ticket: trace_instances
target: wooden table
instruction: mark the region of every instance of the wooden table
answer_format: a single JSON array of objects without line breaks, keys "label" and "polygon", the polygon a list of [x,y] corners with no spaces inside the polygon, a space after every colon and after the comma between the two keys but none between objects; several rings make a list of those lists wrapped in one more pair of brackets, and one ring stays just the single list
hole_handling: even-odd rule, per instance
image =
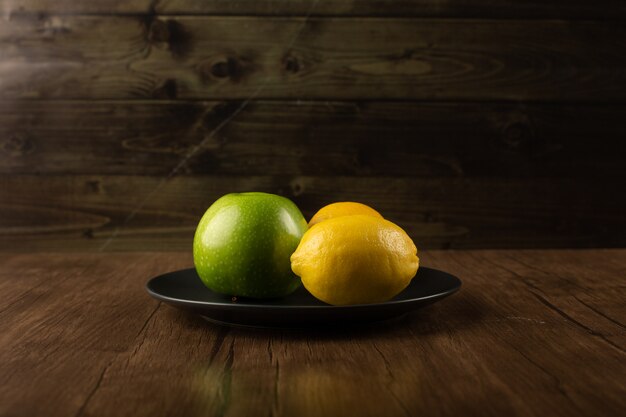
[{"label": "wooden table", "polygon": [[288,331],[249,330],[216,326],[148,298],[143,286],[152,275],[192,265],[189,253],[0,254],[0,355],[0,416],[349,416],[617,416],[626,412],[626,307],[626,250],[552,251],[447,251],[422,253],[422,264],[452,272],[465,282],[460,293],[401,319],[365,328]]}]

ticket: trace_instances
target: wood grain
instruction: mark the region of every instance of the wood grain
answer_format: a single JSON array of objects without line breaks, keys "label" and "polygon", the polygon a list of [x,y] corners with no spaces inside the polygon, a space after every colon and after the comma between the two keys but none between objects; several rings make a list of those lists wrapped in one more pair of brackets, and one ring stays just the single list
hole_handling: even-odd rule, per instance
[{"label": "wood grain", "polygon": [[412,177],[474,177],[525,178],[548,177],[586,178],[625,177],[626,126],[623,122],[626,105],[600,105],[373,102],[257,101],[244,105],[240,101],[202,102],[53,101],[49,102],[13,101],[0,103],[0,172],[26,174],[103,174],[167,175],[188,154],[195,153],[179,174],[245,175],[377,176]]},{"label": "wood grain", "polygon": [[105,250],[189,249],[198,220],[210,204],[224,193],[246,191],[264,191],[284,195],[292,199],[308,218],[321,207],[335,201],[359,201],[370,205],[407,230],[421,248],[555,247],[623,246],[626,227],[624,216],[626,201],[615,191],[621,189],[622,179],[600,182],[589,179],[502,180],[498,179],[426,179],[375,177],[368,178],[295,176],[291,177],[258,176],[248,177],[181,177],[165,178],[133,176],[23,176],[0,176],[0,247],[4,250]]},{"label": "wood grain", "polygon": [[346,415],[387,416],[596,416],[619,415],[626,406],[625,313],[624,309],[626,256],[625,250],[566,251],[451,251],[422,253],[423,264],[457,274],[465,283],[460,293],[402,319],[379,325],[353,328],[283,331],[215,327],[194,316],[150,300],[142,286],[153,275],[191,265],[190,253],[0,255],[0,287],[5,295],[0,303],[0,351],[4,360],[0,362],[0,414],[15,416],[185,416],[208,415],[341,416]]},{"label": "wood grain", "polygon": [[0,71],[0,97],[38,99],[67,98],[120,98],[258,99],[262,98],[349,99],[490,100],[565,101],[572,100],[590,102],[623,101],[626,95],[626,26],[618,22],[566,21],[394,19],[374,18],[189,17],[161,16],[155,18],[131,17],[41,16],[19,15],[6,20],[0,27],[0,51],[3,61]]},{"label": "wood grain", "polygon": [[231,15],[312,15],[348,16],[394,16],[483,18],[487,17],[510,18],[606,18],[610,19],[623,18],[626,14],[626,8],[620,0],[603,0],[593,3],[583,0],[564,1],[560,0],[531,0],[522,2],[510,0],[503,0],[495,2],[488,0],[459,0],[452,2],[443,2],[436,0],[284,0],[214,0],[210,1],[194,0],[108,0],[92,1],[54,0],[0,0],[0,9],[6,14],[33,13],[86,13],[90,14],[131,13],[141,14],[150,13]]}]

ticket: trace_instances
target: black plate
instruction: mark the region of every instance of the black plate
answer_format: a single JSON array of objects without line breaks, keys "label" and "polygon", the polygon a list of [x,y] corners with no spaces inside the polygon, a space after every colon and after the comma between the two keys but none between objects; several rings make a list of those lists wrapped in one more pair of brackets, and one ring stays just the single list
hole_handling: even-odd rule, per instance
[{"label": "black plate", "polygon": [[234,300],[230,297],[215,293],[205,287],[193,268],[167,273],[151,279],[146,286],[150,296],[179,308],[190,310],[198,313],[208,320],[225,324],[264,327],[298,327],[360,323],[384,320],[399,316],[448,296],[457,291],[461,285],[461,281],[453,275],[430,268],[420,267],[415,277],[407,288],[392,300],[382,303],[344,306],[331,306],[316,299],[302,287],[289,296],[280,299],[262,300],[241,298]]}]

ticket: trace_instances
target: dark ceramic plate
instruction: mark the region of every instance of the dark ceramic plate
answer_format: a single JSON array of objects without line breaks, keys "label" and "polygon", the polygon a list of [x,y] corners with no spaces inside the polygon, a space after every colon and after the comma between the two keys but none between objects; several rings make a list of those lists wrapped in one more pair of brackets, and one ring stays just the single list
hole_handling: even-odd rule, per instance
[{"label": "dark ceramic plate", "polygon": [[383,303],[343,306],[331,306],[316,299],[301,287],[289,296],[279,299],[263,300],[239,298],[234,300],[230,297],[215,293],[205,287],[193,268],[167,273],[151,279],[146,286],[150,296],[179,308],[190,310],[199,314],[208,320],[225,324],[264,327],[303,327],[361,323],[378,321],[397,317],[450,295],[461,287],[461,281],[453,275],[430,268],[420,267],[415,277],[407,288],[392,300]]}]

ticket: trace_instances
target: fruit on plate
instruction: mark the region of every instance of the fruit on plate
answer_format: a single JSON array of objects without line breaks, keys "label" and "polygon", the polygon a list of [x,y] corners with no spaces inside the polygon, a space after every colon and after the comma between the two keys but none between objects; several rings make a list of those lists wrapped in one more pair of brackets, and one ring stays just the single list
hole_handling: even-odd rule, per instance
[{"label": "fruit on plate", "polygon": [[329,304],[337,305],[367,304],[387,301],[405,289],[416,274],[419,264],[416,246],[404,230],[395,224],[380,217],[360,214],[336,217],[319,222],[305,233],[298,247],[291,257],[292,270],[300,277],[305,288],[315,297]]},{"label": "fruit on plate", "polygon": [[257,298],[268,298],[284,296],[292,292],[300,286],[300,279],[291,271],[290,258],[307,228],[307,223],[297,206],[289,199],[276,195],[258,192],[227,194],[213,203],[204,214],[196,230],[193,245],[193,256],[196,270],[202,281],[210,290],[227,295]]},{"label": "fruit on plate", "polygon": [[350,215],[360,215],[358,214],[373,216],[373,217],[384,218],[381,214],[372,208],[364,204],[356,202],[337,202],[325,206],[315,213],[309,222],[309,227],[322,221],[332,218]]}]

